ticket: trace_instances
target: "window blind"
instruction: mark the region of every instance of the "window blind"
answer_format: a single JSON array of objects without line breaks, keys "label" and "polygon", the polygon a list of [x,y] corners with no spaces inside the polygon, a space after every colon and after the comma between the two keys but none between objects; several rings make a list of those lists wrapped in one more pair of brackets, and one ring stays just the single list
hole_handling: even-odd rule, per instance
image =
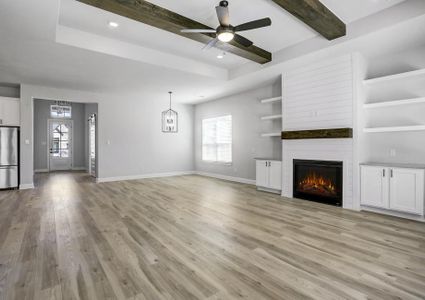
[{"label": "window blind", "polygon": [[232,163],[232,116],[230,115],[220,117],[205,119],[202,122],[202,160],[211,162]]}]

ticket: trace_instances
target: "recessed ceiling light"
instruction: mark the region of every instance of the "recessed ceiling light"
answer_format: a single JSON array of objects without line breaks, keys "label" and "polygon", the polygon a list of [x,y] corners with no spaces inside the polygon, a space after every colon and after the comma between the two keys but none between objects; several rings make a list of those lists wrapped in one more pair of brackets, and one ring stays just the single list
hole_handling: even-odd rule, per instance
[{"label": "recessed ceiling light", "polygon": [[118,23],[111,21],[109,22],[108,23],[109,27],[114,28],[116,28],[120,25]]},{"label": "recessed ceiling light", "polygon": [[226,53],[224,52],[217,55],[218,60],[219,59],[223,59],[225,57]]}]

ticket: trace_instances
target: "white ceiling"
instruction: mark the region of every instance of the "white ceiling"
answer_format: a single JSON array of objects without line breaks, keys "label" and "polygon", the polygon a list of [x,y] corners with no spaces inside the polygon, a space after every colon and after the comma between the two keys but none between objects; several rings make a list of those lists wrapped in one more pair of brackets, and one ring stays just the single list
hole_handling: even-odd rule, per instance
[{"label": "white ceiling", "polygon": [[[227,55],[225,59],[219,60],[216,55],[222,52],[215,48],[208,51],[202,51],[203,44],[114,14],[92,7],[85,5],[74,0],[62,0],[59,19],[61,25],[139,45],[191,58],[228,69],[232,69],[248,62],[247,60],[231,54]],[[229,7],[232,25],[236,25],[264,17],[270,17],[273,23],[271,27],[245,32],[241,34],[253,41],[255,45],[273,53],[317,36],[316,32],[297,19],[270,0],[231,0]],[[149,0],[153,3],[214,28],[218,27],[218,22],[215,10],[219,0],[181,0],[177,1],[165,0]],[[322,2],[326,5],[344,21],[349,23],[387,8],[404,1],[404,0],[324,0]],[[114,29],[107,26],[109,21],[116,21],[120,26]]]},{"label": "white ceiling", "polygon": [[[84,5],[73,0],[45,0],[32,4],[26,0],[0,0],[0,82],[34,84],[95,92],[137,95],[137,99],[166,95],[169,90],[175,91],[176,101],[193,103],[203,101],[256,87],[277,79],[282,70],[276,65],[267,65],[231,79],[220,75],[243,65],[256,64],[229,54],[222,62],[216,59],[217,50],[202,52],[200,43]],[[242,4],[248,1],[238,0],[231,0],[230,5],[232,23],[236,24],[270,15],[274,23],[271,28],[263,29],[246,35],[268,50],[282,51],[290,45],[299,44],[317,35],[313,31],[278,7],[270,0],[251,0],[248,8]],[[322,0],[344,20],[352,21],[401,1],[369,0]],[[154,0],[157,4],[212,26],[215,21],[214,7],[218,1],[204,0]],[[77,29],[67,41],[63,36],[59,38],[61,26],[72,29]],[[390,43],[408,43],[402,39],[408,36],[399,34],[399,39],[392,39],[387,33],[386,38]],[[106,23],[113,20],[121,24],[118,29],[112,31]],[[420,35],[414,34],[408,42],[417,40]],[[102,41],[102,49],[94,48]],[[140,52],[138,57],[133,56],[134,52]],[[326,41],[324,45],[335,45]]]}]

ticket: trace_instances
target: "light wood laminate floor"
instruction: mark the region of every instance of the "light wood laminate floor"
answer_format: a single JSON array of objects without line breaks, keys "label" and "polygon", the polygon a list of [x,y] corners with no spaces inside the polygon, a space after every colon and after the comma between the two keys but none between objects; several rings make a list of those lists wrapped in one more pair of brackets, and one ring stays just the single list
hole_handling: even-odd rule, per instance
[{"label": "light wood laminate floor", "polygon": [[37,188],[33,190],[0,192],[0,296],[4,299],[256,299],[425,299],[425,224],[369,213],[359,213],[305,201],[283,198],[279,196],[256,191],[255,187],[197,176],[188,176],[97,184],[83,173],[57,174],[37,176]]}]

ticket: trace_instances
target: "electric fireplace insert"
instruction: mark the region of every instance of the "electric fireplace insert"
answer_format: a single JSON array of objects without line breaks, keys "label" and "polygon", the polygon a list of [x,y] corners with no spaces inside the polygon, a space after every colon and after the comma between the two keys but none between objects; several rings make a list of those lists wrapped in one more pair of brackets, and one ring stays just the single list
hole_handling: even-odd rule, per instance
[{"label": "electric fireplace insert", "polygon": [[293,160],[293,194],[294,198],[304,199],[336,206],[342,206],[343,194],[343,163],[339,161],[327,161],[305,160]]}]

